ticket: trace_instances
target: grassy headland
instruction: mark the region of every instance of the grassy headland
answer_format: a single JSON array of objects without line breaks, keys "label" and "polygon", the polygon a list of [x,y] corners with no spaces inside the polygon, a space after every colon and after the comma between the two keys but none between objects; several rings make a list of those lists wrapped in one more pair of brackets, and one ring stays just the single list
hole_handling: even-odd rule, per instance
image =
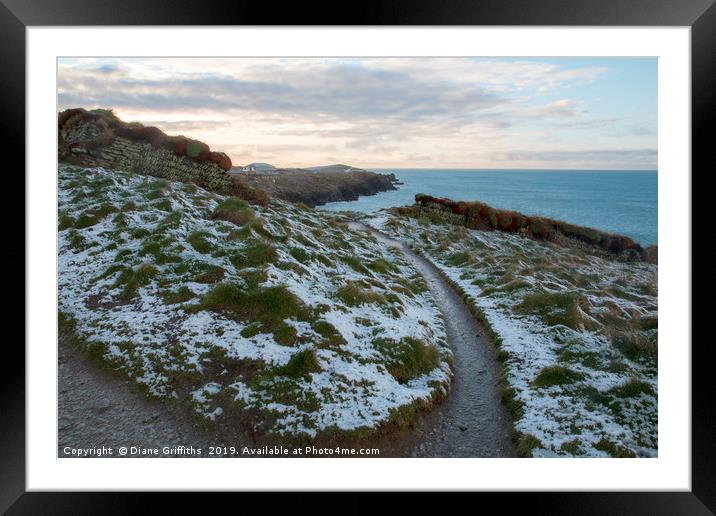
[{"label": "grassy headland", "polygon": [[183,183],[127,172],[59,165],[59,306],[62,322],[78,336],[85,350],[108,366],[127,375],[151,397],[183,399],[205,420],[242,423],[258,436],[300,436],[310,438],[371,432],[405,419],[406,410],[444,396],[450,384],[450,358],[443,323],[428,290],[405,287],[417,273],[397,252],[342,224],[333,216],[273,199],[262,207]]},{"label": "grassy headland", "polygon": [[447,218],[413,208],[393,209],[368,217],[366,221],[392,236],[410,242],[413,248],[432,261],[459,291],[493,336],[504,371],[503,400],[514,417],[519,454],[533,456],[655,456],[657,452],[657,389],[658,311],[657,266],[643,261],[625,261],[599,247],[558,243],[518,232],[470,229]]}]

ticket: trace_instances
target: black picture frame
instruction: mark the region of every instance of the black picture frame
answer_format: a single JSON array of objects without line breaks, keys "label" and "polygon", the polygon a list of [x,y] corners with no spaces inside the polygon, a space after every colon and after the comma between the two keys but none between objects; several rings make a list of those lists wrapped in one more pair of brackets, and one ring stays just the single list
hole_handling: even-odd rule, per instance
[{"label": "black picture frame", "polygon": [[[692,170],[683,172],[691,175],[693,193],[694,170],[716,171],[716,164],[708,129],[712,122],[716,84],[716,7],[713,0],[458,0],[407,0],[364,3],[350,7],[343,4],[280,3],[238,1],[230,2],[181,0],[0,0],[0,60],[2,73],[0,105],[3,121],[4,145],[19,161],[14,170],[24,170],[25,129],[25,31],[28,26],[53,25],[472,25],[643,26],[687,26],[691,28],[692,116]],[[714,446],[716,403],[713,394],[709,338],[698,341],[692,338],[692,488],[691,492],[482,494],[504,505],[524,504],[531,512],[550,514],[712,514],[716,509],[716,464]],[[150,506],[148,498],[161,497],[161,504],[177,503],[190,508],[185,496],[117,493],[25,493],[25,352],[17,346],[4,360],[0,392],[0,509],[10,514],[132,514]],[[691,251],[692,270],[706,270],[705,253],[697,255],[694,248],[708,245],[694,241]],[[693,236],[705,225],[694,206],[705,206],[692,199]],[[708,306],[693,303],[692,320],[708,320]],[[363,497],[345,507],[362,513],[374,503]],[[24,191],[24,177],[14,174],[14,186],[6,177],[5,190]],[[28,259],[18,245],[14,256],[16,269]],[[24,229],[14,220],[15,241],[24,242]],[[225,496],[212,497],[213,503],[224,503]],[[415,497],[412,502],[422,504],[421,497]]]}]

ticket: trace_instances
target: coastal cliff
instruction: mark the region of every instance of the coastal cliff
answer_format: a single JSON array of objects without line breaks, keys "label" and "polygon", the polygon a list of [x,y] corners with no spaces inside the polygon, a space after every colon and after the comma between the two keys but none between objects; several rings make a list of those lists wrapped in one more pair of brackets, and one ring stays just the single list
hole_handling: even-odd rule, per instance
[{"label": "coastal cliff", "polygon": [[307,169],[277,169],[275,173],[264,175],[245,175],[241,174],[249,186],[262,189],[272,196],[291,202],[300,202],[312,207],[332,202],[357,200],[359,196],[365,196],[396,189],[394,185],[396,179],[391,175],[386,175],[355,168],[343,171],[335,170],[318,171]]},{"label": "coastal cliff", "polygon": [[471,229],[488,230],[496,230],[519,234],[533,239],[552,242],[562,245],[576,245],[605,253],[610,256],[629,261],[639,260],[657,263],[657,246],[651,246],[644,248],[626,236],[612,234],[595,229],[539,216],[529,216],[513,211],[497,209],[478,201],[473,202],[455,201],[445,198],[437,198],[429,195],[419,194],[415,196],[416,203],[413,208],[418,217],[424,216],[441,222],[463,226]]}]

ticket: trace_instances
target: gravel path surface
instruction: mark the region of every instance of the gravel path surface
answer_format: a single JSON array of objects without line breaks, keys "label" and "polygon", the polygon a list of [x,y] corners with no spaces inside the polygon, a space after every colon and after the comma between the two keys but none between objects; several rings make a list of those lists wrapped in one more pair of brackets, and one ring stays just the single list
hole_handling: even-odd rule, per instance
[{"label": "gravel path surface", "polygon": [[405,244],[361,223],[350,223],[355,227],[368,231],[381,241],[400,250],[424,277],[444,318],[449,343],[454,354],[454,376],[451,390],[447,398],[424,417],[411,434],[397,436],[398,441],[392,446],[384,446],[387,455],[395,455],[397,451],[404,456],[425,457],[515,457],[514,446],[510,438],[511,426],[509,415],[501,401],[500,390],[500,369],[490,342],[483,329],[473,316],[465,303],[453,288],[446,282],[432,263],[414,252]]},{"label": "gravel path surface", "polygon": [[78,456],[65,448],[69,447],[74,450],[107,447],[113,450],[104,456],[119,456],[119,447],[159,448],[159,456],[191,456],[178,451],[163,453],[161,448],[184,446],[202,447],[204,457],[211,437],[192,420],[185,408],[171,403],[147,400],[130,382],[92,362],[71,344],[71,336],[61,332],[58,349],[58,457]]}]

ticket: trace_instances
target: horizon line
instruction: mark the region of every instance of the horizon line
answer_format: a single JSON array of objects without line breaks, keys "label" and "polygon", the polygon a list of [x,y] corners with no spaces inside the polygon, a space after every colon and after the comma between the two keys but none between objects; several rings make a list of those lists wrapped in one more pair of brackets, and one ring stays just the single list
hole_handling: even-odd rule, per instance
[{"label": "horizon line", "polygon": [[[639,169],[615,168],[611,169],[601,168],[507,168],[485,167],[411,167],[370,167],[370,168],[381,169],[396,168],[418,170],[455,170],[494,171],[577,171],[579,172],[583,171],[587,172],[592,171],[615,172],[658,172],[658,168],[648,169]],[[370,170],[367,167],[365,170]]]},{"label": "horizon line", "polygon": [[[373,169],[387,170],[392,169],[417,170],[449,170],[472,171],[541,171],[552,172],[556,171],[589,172],[658,172],[658,168],[642,168],[638,169],[622,168],[516,168],[478,167],[454,167],[444,166],[424,167],[402,166],[369,166],[345,165],[355,168],[369,171]],[[292,166],[281,166],[271,165],[278,169],[306,169],[338,165],[338,163],[326,165]],[[244,165],[233,165],[232,168],[237,167],[241,167]]]}]

